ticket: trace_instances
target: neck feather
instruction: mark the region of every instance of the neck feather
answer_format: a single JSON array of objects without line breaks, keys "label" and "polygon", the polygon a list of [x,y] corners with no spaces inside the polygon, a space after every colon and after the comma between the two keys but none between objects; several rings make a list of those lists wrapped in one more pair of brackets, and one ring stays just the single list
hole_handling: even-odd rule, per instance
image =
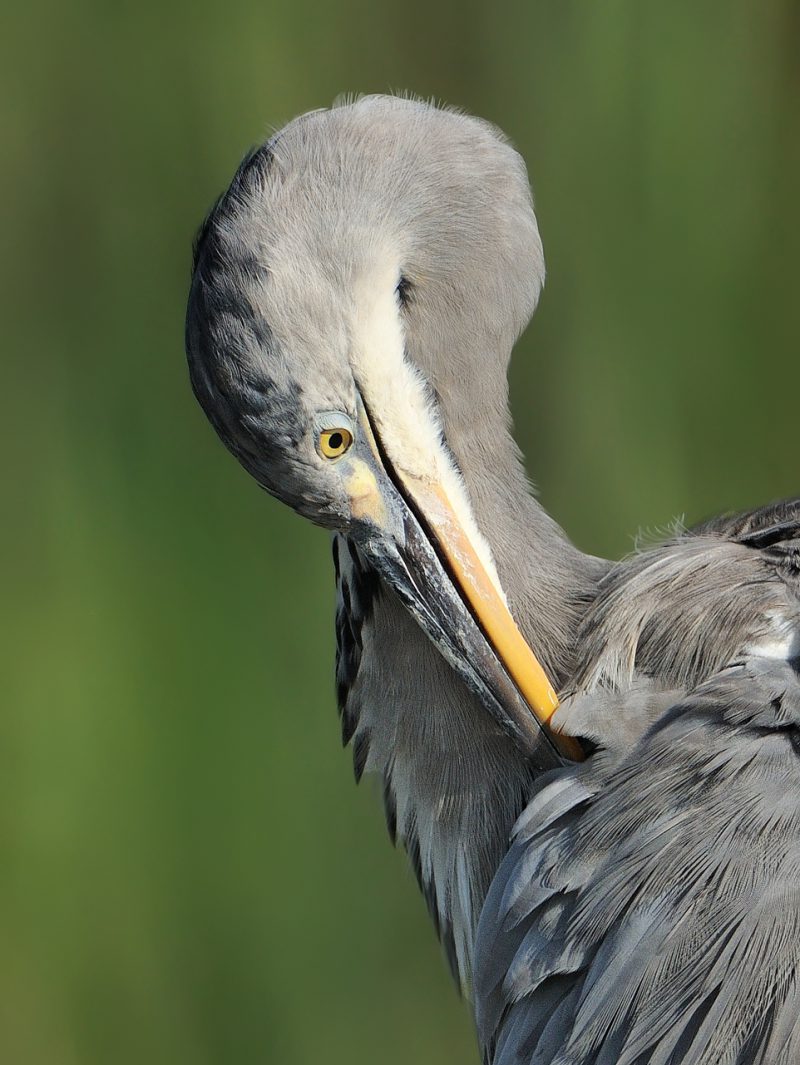
[{"label": "neck feather", "polygon": [[[345,743],[352,742],[357,780],[365,770],[381,775],[389,833],[406,849],[453,968],[465,991],[470,985],[474,933],[488,886],[506,850],[509,833],[529,794],[534,774],[524,757],[483,708],[396,599],[347,541],[338,536],[334,543],[338,591],[337,620],[337,685]],[[577,551],[531,495],[512,439],[506,434],[504,452],[479,476],[465,478],[477,523],[492,548],[499,575],[520,628],[558,685],[571,670],[576,625],[593,586],[598,563]],[[447,439],[458,463],[458,441]]]}]

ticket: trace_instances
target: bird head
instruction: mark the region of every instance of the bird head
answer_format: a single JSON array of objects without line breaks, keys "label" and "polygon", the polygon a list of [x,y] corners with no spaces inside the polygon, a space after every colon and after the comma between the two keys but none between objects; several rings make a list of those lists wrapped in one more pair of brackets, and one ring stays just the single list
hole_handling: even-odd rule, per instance
[{"label": "bird head", "polygon": [[488,544],[477,527],[456,455],[480,462],[498,428],[508,425],[506,365],[513,343],[535,308],[543,278],[543,257],[524,164],[502,135],[485,122],[409,99],[371,97],[299,117],[246,158],[202,227],[197,242],[185,334],[193,391],[224,443],[263,487],[306,517],[351,539],[500,721],[522,744],[553,749],[525,703],[545,725],[557,703],[553,689],[512,618]]}]

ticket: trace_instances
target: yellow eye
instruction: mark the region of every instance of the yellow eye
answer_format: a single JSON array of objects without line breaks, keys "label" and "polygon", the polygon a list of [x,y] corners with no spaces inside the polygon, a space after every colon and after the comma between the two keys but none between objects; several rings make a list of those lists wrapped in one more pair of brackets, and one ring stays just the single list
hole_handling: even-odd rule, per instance
[{"label": "yellow eye", "polygon": [[330,459],[337,458],[346,452],[350,447],[353,441],[352,433],[347,429],[343,427],[321,431],[319,441],[320,450],[323,456]]}]

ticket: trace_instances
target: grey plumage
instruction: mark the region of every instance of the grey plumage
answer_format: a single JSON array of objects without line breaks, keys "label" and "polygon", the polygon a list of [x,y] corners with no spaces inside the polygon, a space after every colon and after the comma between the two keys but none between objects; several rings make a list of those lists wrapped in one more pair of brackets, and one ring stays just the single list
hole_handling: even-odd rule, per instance
[{"label": "grey plumage", "polygon": [[[355,327],[354,285],[396,248],[408,306],[403,308],[406,361],[421,375],[443,426],[443,443],[464,480],[477,524],[491,544],[494,561],[521,630],[557,684],[567,679],[574,663],[576,624],[606,564],[579,553],[534,499],[510,427],[506,368],[513,344],[535,305],[543,280],[542,252],[523,162],[498,131],[485,122],[409,100],[375,97],[298,118],[243,162],[231,186],[212,211],[198,236],[187,320],[187,350],[193,390],[220,436],[261,485],[310,519],[339,531],[337,684],[345,737],[358,755],[357,768],[381,776],[396,837],[408,853],[455,967],[465,985],[470,980],[472,938],[482,902],[537,770],[491,719],[363,557],[355,579],[350,560],[359,554],[348,527],[348,504],[328,470],[316,470],[308,429],[316,409],[355,412],[353,377],[348,366]],[[367,611],[352,584],[372,580],[377,586]]]},{"label": "grey plumage", "polygon": [[381,777],[387,821],[392,838],[405,848],[454,974],[467,986],[472,971],[472,938],[488,886],[507,848],[510,827],[525,804],[538,773],[479,708],[430,641],[419,639],[417,626],[344,537],[334,541],[339,566],[337,605],[337,687],[344,742],[352,745],[357,779],[366,771]]},{"label": "grey plumage", "polygon": [[787,501],[736,517],[715,519],[664,543],[642,551],[613,568],[600,585],[598,593],[579,629],[582,661],[572,682],[579,690],[599,683],[618,685],[628,682],[635,672],[658,677],[675,686],[688,686],[725,665],[740,649],[771,639],[778,619],[790,630],[800,631],[800,603],[797,596],[800,547],[796,538],[799,501]]},{"label": "grey plumage", "polygon": [[800,1060],[797,975],[800,962],[800,678],[786,662],[755,658],[723,670],[678,701],[620,760],[599,756],[543,785],[519,823],[512,846],[492,886],[478,931],[476,1000],[480,1036],[488,1059],[498,1065],[526,1062],[548,1065],[673,1065],[677,1063],[786,1064]]},{"label": "grey plumage", "polygon": [[[510,427],[505,373],[512,345],[535,307],[544,277],[542,253],[523,162],[498,131],[481,121],[414,101],[375,96],[298,118],[245,160],[198,237],[187,321],[187,349],[193,390],[224,442],[265,489],[333,533],[337,589],[337,689],[344,742],[352,744],[355,772],[381,776],[390,834],[405,846],[458,978],[469,991],[475,966],[475,1007],[487,1062],[628,1062],[632,1065],[789,1062],[798,1038],[793,1025],[796,905],[791,885],[799,845],[797,811],[780,793],[796,786],[793,738],[799,706],[794,660],[800,652],[800,506],[796,501],[709,523],[614,565],[579,553],[531,495]],[[514,639],[495,616],[519,629],[564,697],[552,723],[593,752],[585,765],[569,767],[552,734],[533,725],[520,694],[528,678],[503,658]],[[343,450],[326,454],[321,439],[331,430]],[[506,859],[511,826],[522,815]],[[717,953],[702,946],[716,934]]]},{"label": "grey plumage", "polygon": [[797,984],[800,944],[800,499],[712,521],[617,565],[603,581],[578,633],[586,655],[576,676],[575,692],[559,712],[565,725],[603,746],[597,754],[575,770],[540,779],[536,795],[517,824],[511,848],[492,885],[478,930],[475,1001],[479,1034],[486,1058],[495,1065],[637,1065],[788,1064],[800,1059]]}]

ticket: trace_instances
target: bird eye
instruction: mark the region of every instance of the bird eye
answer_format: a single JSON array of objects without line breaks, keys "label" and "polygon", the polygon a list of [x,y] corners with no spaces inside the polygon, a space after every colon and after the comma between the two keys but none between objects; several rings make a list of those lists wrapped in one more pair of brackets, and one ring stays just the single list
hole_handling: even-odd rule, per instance
[{"label": "bird eye", "polygon": [[337,458],[346,452],[350,447],[353,441],[352,433],[347,429],[342,427],[321,431],[319,439],[319,449],[323,457],[331,459]]}]

